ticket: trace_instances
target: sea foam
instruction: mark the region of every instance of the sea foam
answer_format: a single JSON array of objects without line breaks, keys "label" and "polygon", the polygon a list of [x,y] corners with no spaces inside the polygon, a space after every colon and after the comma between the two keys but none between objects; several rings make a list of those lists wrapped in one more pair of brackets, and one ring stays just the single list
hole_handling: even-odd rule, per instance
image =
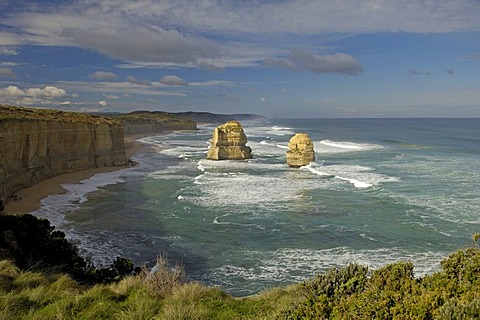
[{"label": "sea foam", "polygon": [[40,208],[31,214],[39,217],[48,218],[56,227],[63,225],[65,221],[64,216],[75,211],[81,203],[85,202],[88,198],[88,194],[95,192],[105,186],[120,183],[125,181],[124,174],[132,169],[122,169],[116,171],[98,174],[77,183],[66,183],[61,186],[67,191],[62,194],[57,194],[51,195],[41,200]]},{"label": "sea foam", "polygon": [[321,177],[331,177],[351,183],[357,188],[368,188],[372,186],[387,182],[396,182],[400,180],[396,177],[391,177],[374,172],[373,168],[365,166],[353,165],[319,165],[315,163],[311,163],[310,165],[302,167],[302,169],[307,170]]},{"label": "sea foam", "polygon": [[241,256],[248,257],[249,262],[247,266],[243,264],[227,264],[220,266],[213,270],[210,279],[222,279],[220,285],[227,283],[241,283],[241,286],[228,285],[231,292],[237,294],[250,294],[257,291],[249,291],[249,285],[256,289],[259,283],[269,286],[281,283],[299,282],[320,272],[325,272],[329,269],[336,267],[343,267],[353,262],[375,269],[395,262],[408,260],[413,262],[415,267],[415,276],[421,276],[432,273],[440,269],[439,261],[449,253],[443,252],[411,252],[398,248],[383,248],[368,250],[356,250],[346,247],[338,247],[336,248],[319,250],[305,249],[294,249],[286,248],[270,251],[260,251],[252,250],[237,252]]},{"label": "sea foam", "polygon": [[314,141],[314,145],[316,152],[323,153],[335,153],[356,152],[360,152],[374,150],[383,148],[383,146],[377,144],[359,143],[344,141],[339,142],[335,141],[327,140],[322,140],[320,141]]}]

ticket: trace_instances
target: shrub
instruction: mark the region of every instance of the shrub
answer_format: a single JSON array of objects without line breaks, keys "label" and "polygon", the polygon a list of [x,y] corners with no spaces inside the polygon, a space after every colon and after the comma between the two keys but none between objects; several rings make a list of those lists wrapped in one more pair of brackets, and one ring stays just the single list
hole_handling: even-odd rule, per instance
[{"label": "shrub", "polygon": [[363,290],[367,280],[368,268],[357,264],[351,264],[346,267],[341,269],[334,268],[329,270],[326,274],[319,274],[313,279],[303,282],[301,290],[305,298],[302,303],[283,313],[278,317],[281,319],[303,319],[328,318],[333,310],[336,301],[343,296],[348,296]]},{"label": "shrub", "polygon": [[53,226],[51,226],[48,220],[42,219],[38,219],[32,215],[28,215],[8,216],[0,216],[0,259],[11,259],[20,269],[33,269],[37,270],[46,268],[60,272],[68,272],[73,276],[80,279],[87,267],[87,263],[78,253],[78,249],[72,244],[65,239],[65,234],[60,231],[55,231]]},{"label": "shrub", "polygon": [[13,261],[20,269],[43,270],[47,270],[50,272],[63,272],[69,274],[80,282],[89,284],[114,282],[133,272],[134,268],[133,262],[128,259],[117,257],[110,267],[106,268],[98,269],[79,255],[78,248],[65,238],[65,233],[56,230],[47,219],[39,219],[29,214],[12,216],[13,215],[0,216],[0,259],[8,259]]}]

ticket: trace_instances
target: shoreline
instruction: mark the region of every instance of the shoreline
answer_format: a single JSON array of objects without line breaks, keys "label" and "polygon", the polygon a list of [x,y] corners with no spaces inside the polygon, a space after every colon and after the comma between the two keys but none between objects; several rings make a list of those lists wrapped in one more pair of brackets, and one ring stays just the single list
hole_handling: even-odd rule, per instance
[{"label": "shoreline", "polygon": [[[68,183],[76,184],[91,177],[101,173],[107,173],[127,168],[130,166],[122,166],[120,167],[106,167],[94,168],[71,172],[61,174],[42,181],[34,185],[19,191],[15,193],[16,199],[8,201],[5,206],[4,214],[10,215],[15,214],[25,214],[33,212],[37,210],[41,207],[41,201],[50,195],[63,194],[67,190],[61,185]],[[152,145],[142,143],[139,139],[146,137],[166,134],[164,133],[158,133],[146,135],[129,135],[124,137],[125,151],[128,160],[134,155],[149,152],[155,152],[156,148]]]}]

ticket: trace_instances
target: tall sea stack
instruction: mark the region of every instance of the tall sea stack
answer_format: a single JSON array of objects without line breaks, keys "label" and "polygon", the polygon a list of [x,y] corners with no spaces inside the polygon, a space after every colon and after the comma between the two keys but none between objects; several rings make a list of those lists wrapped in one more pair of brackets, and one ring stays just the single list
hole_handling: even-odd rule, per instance
[{"label": "tall sea stack", "polygon": [[211,148],[208,150],[207,159],[212,160],[237,160],[252,159],[251,147],[246,146],[247,139],[242,127],[238,121],[230,121],[222,125],[221,125],[214,129],[213,136],[211,140]]},{"label": "tall sea stack", "polygon": [[288,145],[289,149],[286,154],[287,164],[291,167],[296,167],[296,168],[307,165],[311,162],[315,161],[315,156],[314,147],[313,143],[309,137],[307,133],[296,133],[290,140]]}]

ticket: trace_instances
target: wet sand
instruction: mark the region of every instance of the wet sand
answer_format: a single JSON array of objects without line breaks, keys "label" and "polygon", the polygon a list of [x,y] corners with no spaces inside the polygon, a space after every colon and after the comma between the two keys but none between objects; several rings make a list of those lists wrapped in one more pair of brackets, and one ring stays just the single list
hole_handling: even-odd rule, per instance
[{"label": "wet sand", "polygon": [[[66,173],[56,176],[40,182],[30,187],[21,190],[15,193],[15,200],[10,200],[5,206],[4,212],[7,214],[23,214],[35,211],[40,208],[41,200],[53,194],[61,194],[66,192],[62,185],[66,183],[78,183],[95,175],[101,173],[110,172],[125,168],[127,167],[102,167]],[[130,159],[132,155],[147,152],[152,152],[153,150],[152,146],[138,141],[141,138],[146,136],[144,135],[132,135],[125,137],[125,147],[127,159]]]}]

